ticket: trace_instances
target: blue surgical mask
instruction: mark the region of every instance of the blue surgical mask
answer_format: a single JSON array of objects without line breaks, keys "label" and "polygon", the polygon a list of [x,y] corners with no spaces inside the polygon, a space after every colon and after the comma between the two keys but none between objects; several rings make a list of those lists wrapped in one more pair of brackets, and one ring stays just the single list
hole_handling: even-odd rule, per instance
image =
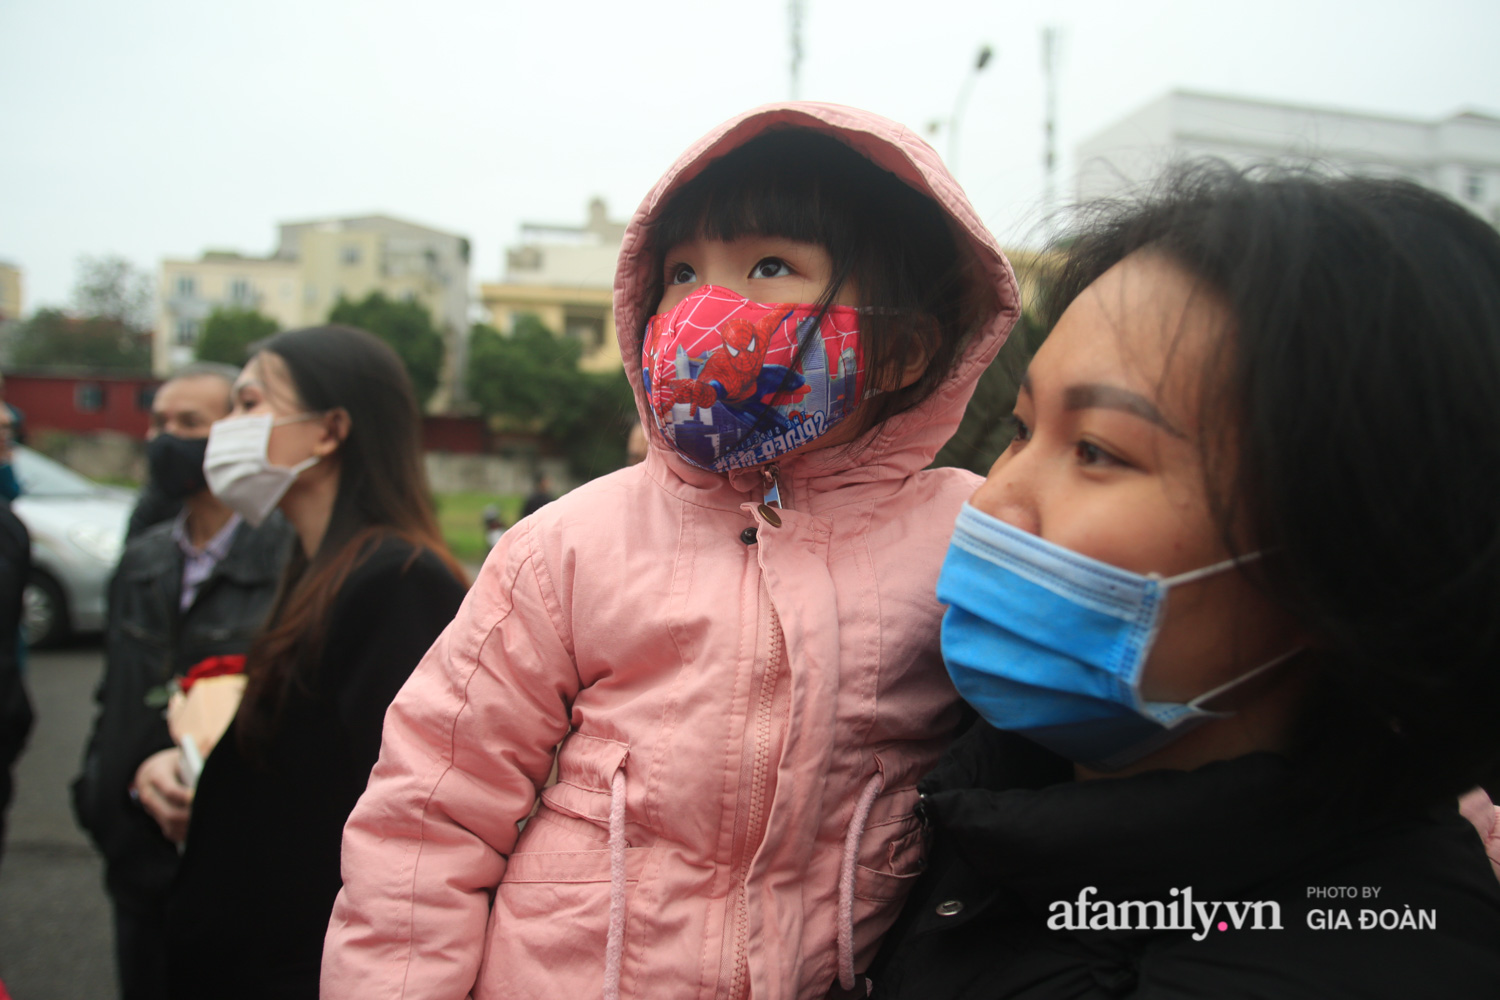
[{"label": "blue surgical mask", "polygon": [[1167,744],[1207,720],[1232,714],[1207,710],[1201,705],[1290,657],[1290,651],[1186,703],[1146,701],[1140,691],[1143,671],[1164,616],[1170,588],[1226,571],[1259,554],[1223,562],[1169,578],[1135,573],[1077,554],[964,505],[937,586],[938,599],[950,605],[942,624],[942,653],[958,692],[995,728],[1018,733],[1071,760],[1099,770],[1118,770]]}]

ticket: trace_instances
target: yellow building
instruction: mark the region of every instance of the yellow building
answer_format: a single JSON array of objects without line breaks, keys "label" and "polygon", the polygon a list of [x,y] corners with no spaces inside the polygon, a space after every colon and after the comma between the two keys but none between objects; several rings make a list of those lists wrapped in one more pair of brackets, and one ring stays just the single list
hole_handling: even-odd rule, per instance
[{"label": "yellow building", "polygon": [[211,251],[197,261],[169,260],[163,262],[159,313],[153,356],[153,368],[161,375],[191,358],[204,321],[215,307],[250,307],[275,320],[284,329],[324,323],[341,297],[357,302],[378,291],[390,299],[418,301],[425,307],[445,342],[444,372],[429,409],[443,412],[458,404],[467,356],[469,243],[466,238],[382,215],[373,215],[280,224],[277,253],[265,259]]},{"label": "yellow building", "polygon": [[609,220],[604,200],[596,198],[589,203],[587,223],[579,227],[523,223],[521,244],[507,251],[506,273],[502,282],[480,285],[481,301],[495,327],[505,333],[512,332],[518,315],[534,313],[548,329],[578,341],[583,349],[581,365],[585,370],[604,371],[621,366],[611,302],[614,271],[626,224]]},{"label": "yellow building", "polygon": [[272,319],[283,329],[301,326],[305,318],[301,272],[297,261],[250,257],[228,251],[208,251],[199,260],[162,260],[158,292],[159,312],[153,340],[153,373],[162,376],[194,359],[197,341],[210,314],[217,308],[251,309]]},{"label": "yellow building", "polygon": [[22,279],[20,267],[0,260],[0,322],[20,318],[22,314]]}]

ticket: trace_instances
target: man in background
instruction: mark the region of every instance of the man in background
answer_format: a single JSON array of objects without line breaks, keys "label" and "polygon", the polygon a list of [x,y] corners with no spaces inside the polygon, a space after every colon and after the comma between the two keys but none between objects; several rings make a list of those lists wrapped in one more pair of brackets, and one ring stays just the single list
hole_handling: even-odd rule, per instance
[{"label": "man in background", "polygon": [[[30,569],[30,545],[28,531],[10,509],[10,495],[2,495],[0,499],[0,851],[3,851],[6,813],[12,794],[12,769],[24,746],[33,722],[32,708],[22,680],[21,648],[22,596]],[[0,399],[0,464],[9,469],[12,425],[11,412]]]},{"label": "man in background", "polygon": [[[164,931],[164,905],[191,814],[192,791],[178,771],[178,757],[162,711],[172,683],[207,657],[245,653],[269,610],[291,542],[291,529],[279,515],[253,529],[211,493],[204,478],[203,461],[211,423],[228,415],[236,370],[228,365],[197,365],[180,371],[159,388],[154,398],[147,450],[150,480],[163,495],[182,504],[178,516],[150,527],[129,542],[111,583],[105,639],[105,674],[95,698],[100,706],[73,792],[76,816],[104,855],[106,888],[113,904],[119,978],[125,1000],[165,997],[166,968],[173,948]],[[160,824],[141,806],[145,801],[164,818]]]},{"label": "man in background", "polygon": [[555,498],[551,491],[552,487],[548,475],[540,472],[535,478],[533,491],[524,501],[520,516],[523,518],[531,515]]}]

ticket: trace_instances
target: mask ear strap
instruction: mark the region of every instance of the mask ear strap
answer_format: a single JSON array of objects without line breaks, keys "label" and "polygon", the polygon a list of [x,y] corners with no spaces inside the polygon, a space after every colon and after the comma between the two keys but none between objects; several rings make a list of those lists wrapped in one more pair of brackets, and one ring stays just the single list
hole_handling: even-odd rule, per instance
[{"label": "mask ear strap", "polygon": [[1189,571],[1161,580],[1163,586],[1168,587],[1176,586],[1221,573],[1261,558],[1263,553],[1258,551],[1222,561],[1209,566]]},{"label": "mask ear strap", "polygon": [[1222,694],[1252,680],[1287,661],[1304,650],[1304,646],[1299,645],[1284,653],[1271,659],[1252,669],[1194,698],[1185,704],[1196,711],[1222,717],[1234,714],[1227,712],[1217,712],[1202,708],[1203,704],[1211,701]]}]

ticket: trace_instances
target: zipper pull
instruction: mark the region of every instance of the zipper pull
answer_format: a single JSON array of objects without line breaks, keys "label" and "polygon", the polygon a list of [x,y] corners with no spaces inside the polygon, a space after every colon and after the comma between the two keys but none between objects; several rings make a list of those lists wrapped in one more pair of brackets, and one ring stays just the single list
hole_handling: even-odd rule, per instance
[{"label": "zipper pull", "polygon": [[779,478],[779,468],[775,463],[762,467],[760,471],[764,493],[764,499],[757,509],[764,520],[772,527],[781,527],[781,519],[777,509],[784,509],[781,497]]},{"label": "zipper pull", "polygon": [[764,504],[783,507],[780,495],[779,468],[778,464],[772,463],[760,468],[760,472],[764,494]]}]

